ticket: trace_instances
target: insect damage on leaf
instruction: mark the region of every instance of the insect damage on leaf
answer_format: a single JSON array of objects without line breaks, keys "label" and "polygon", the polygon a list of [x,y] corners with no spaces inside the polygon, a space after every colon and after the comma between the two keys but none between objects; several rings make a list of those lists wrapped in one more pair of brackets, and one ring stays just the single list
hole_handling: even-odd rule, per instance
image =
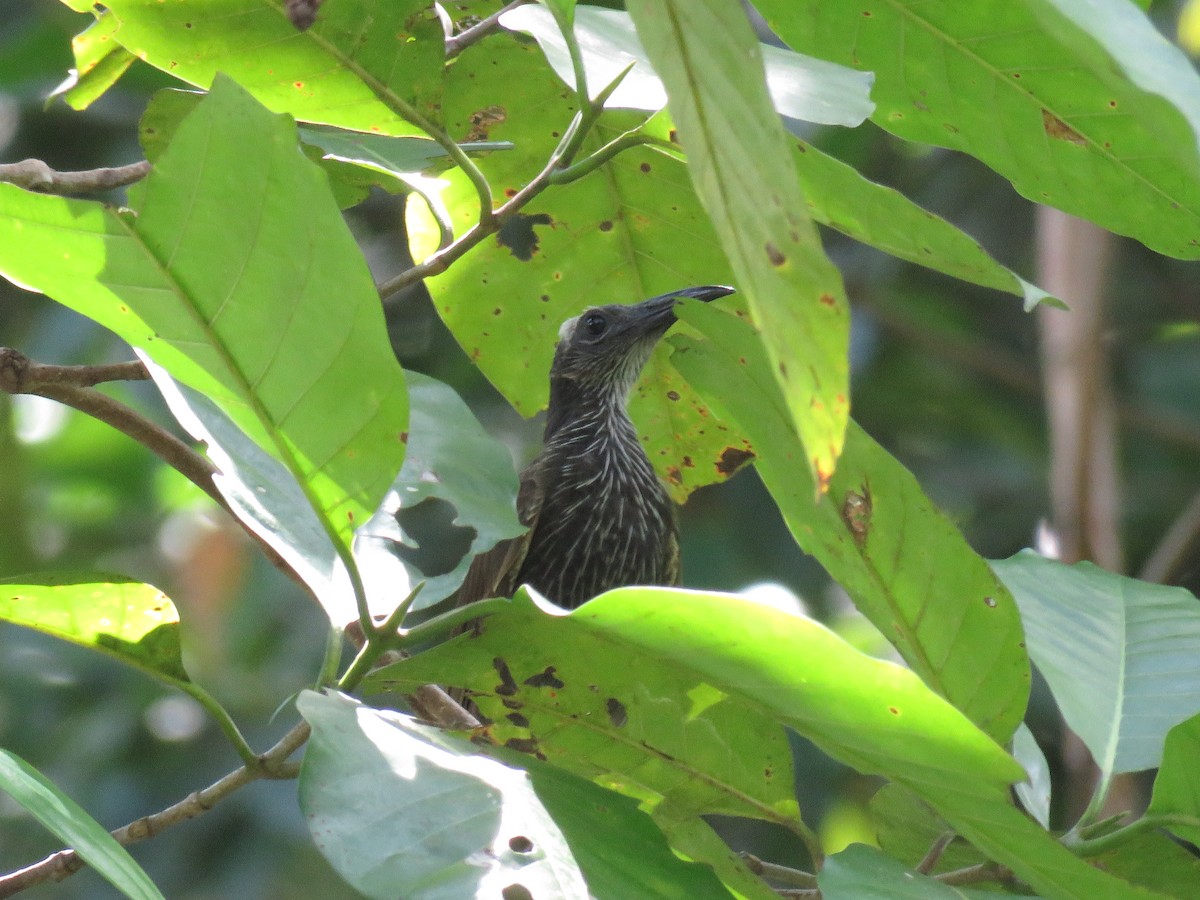
[{"label": "insect damage on leaf", "polygon": [[535,225],[553,226],[553,220],[548,214],[543,213],[531,215],[518,214],[504,222],[497,234],[498,244],[509,249],[513,256],[522,261],[529,261],[539,249],[538,237],[534,229]]},{"label": "insect damage on leaf", "polygon": [[503,107],[494,105],[472,112],[468,118],[470,126],[463,142],[475,142],[488,140],[490,130],[494,125],[507,120],[507,112]]},{"label": "insect damage on leaf", "polygon": [[1052,138],[1065,141],[1080,146],[1086,146],[1087,141],[1081,134],[1072,128],[1064,121],[1043,108],[1042,112],[1043,126],[1047,135]]}]

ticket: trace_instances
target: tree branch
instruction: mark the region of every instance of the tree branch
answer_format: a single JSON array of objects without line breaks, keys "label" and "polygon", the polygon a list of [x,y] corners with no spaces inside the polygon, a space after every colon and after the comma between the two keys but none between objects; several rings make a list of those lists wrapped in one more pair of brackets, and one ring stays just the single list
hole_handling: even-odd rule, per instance
[{"label": "tree branch", "polygon": [[[167,828],[205,813],[221,800],[249,783],[265,778],[294,778],[299,771],[286,763],[287,758],[308,739],[311,730],[305,721],[294,727],[269,750],[258,757],[254,765],[248,764],[226,775],[209,786],[158,812],[138,819],[110,833],[122,845],[132,844],[154,836]],[[31,886],[48,881],[61,881],[84,866],[86,862],[73,850],[67,849],[54,853],[38,862],[0,877],[0,898],[10,897]]]},{"label": "tree branch", "polygon": [[[54,400],[88,415],[111,426],[144,446],[202,490],[241,524],[215,483],[216,469],[209,460],[192,450],[186,443],[126,405],[94,389],[92,385],[115,380],[146,380],[150,376],[140,361],[96,366],[62,366],[37,363],[15,349],[0,346],[0,390],[12,395],[27,394]],[[243,530],[255,541],[273,565],[310,593],[310,589],[285,560],[256,533],[243,526]]]},{"label": "tree branch", "polygon": [[509,11],[526,4],[532,0],[514,0],[495,13],[487,17],[476,24],[445,40],[445,51],[447,59],[452,58],[458,55],[469,46],[477,42],[496,29],[500,18]]},{"label": "tree branch", "polygon": [[[560,169],[565,149],[574,143],[575,134],[583,121],[595,122],[595,109],[588,112],[579,112],[557,148],[541,171],[505,203],[487,220],[482,219],[450,245],[432,254],[421,263],[414,265],[376,287],[382,299],[386,298],[413,284],[441,273],[484,239],[500,230],[501,226],[550,185],[572,180],[591,172],[591,167],[584,166],[568,169]],[[604,163],[626,147],[649,142],[629,139],[627,134],[601,149]],[[572,176],[564,177],[563,172],[573,172]],[[598,102],[602,106],[602,97]]]},{"label": "tree branch", "polygon": [[941,835],[933,842],[923,858],[917,863],[916,871],[927,875],[932,872],[946,850],[957,836],[952,830]]},{"label": "tree branch", "polygon": [[143,161],[119,167],[70,172],[58,172],[42,161],[35,159],[27,159],[16,163],[0,164],[0,183],[10,183],[31,191],[54,194],[72,194],[100,192],[126,186],[142,179],[151,171],[151,163]]},{"label": "tree branch", "polygon": [[1200,493],[1196,493],[1171,524],[1143,565],[1137,577],[1142,580],[1154,583],[1168,584],[1172,583],[1182,567],[1193,562],[1200,542]]}]

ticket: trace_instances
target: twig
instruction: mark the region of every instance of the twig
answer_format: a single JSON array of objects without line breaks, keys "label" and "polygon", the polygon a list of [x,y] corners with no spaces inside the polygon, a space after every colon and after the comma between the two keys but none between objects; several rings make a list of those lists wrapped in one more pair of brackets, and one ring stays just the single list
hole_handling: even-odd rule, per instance
[{"label": "twig", "polygon": [[956,837],[954,832],[948,831],[937,838],[931,845],[929,849],[916,867],[916,871],[925,874],[931,873],[946,850]]},{"label": "twig", "polygon": [[1010,869],[993,862],[987,862],[932,876],[935,880],[948,885],[964,885],[991,882],[1005,883],[1014,881],[1014,875]]},{"label": "twig", "polygon": [[805,871],[767,862],[748,852],[742,852],[738,854],[748,869],[756,875],[772,880],[781,884],[805,888],[815,888],[817,884],[816,876],[811,873]]},{"label": "twig", "polygon": [[448,59],[456,56],[469,46],[477,42],[490,33],[497,27],[500,18],[506,13],[531,1],[532,0],[514,0],[501,9],[472,26],[451,37],[447,38],[445,42],[445,52]]},{"label": "twig", "polygon": [[[558,183],[580,177],[592,170],[585,160],[569,169],[563,169],[564,155],[576,142],[576,135],[581,127],[594,123],[597,112],[593,109],[577,111],[571,126],[566,130],[558,147],[540,172],[505,203],[486,222],[483,218],[464,234],[448,246],[432,254],[421,263],[413,266],[376,286],[382,299],[418,282],[441,273],[484,239],[500,230],[501,226],[552,183]],[[651,141],[633,140],[622,141],[626,134],[597,152],[605,154],[603,162],[627,147]],[[570,178],[561,176],[565,170],[575,174]],[[597,102],[602,106],[605,93]]]},{"label": "twig", "polygon": [[[121,844],[128,845],[154,836],[167,828],[205,813],[226,796],[254,781],[265,778],[294,778],[297,768],[286,763],[287,758],[309,738],[310,728],[304,721],[294,727],[269,750],[258,757],[254,765],[246,765],[231,772],[209,786],[158,812],[136,820],[112,832],[113,837]],[[38,862],[0,877],[0,898],[10,897],[31,886],[48,881],[61,881],[84,866],[86,862],[73,850],[67,849],[55,853]]]},{"label": "twig", "polygon": [[[0,346],[0,390],[12,395],[27,394],[54,400],[86,414],[120,431],[148,449],[198,487],[237,520],[233,511],[215,484],[216,469],[209,460],[192,450],[186,443],[126,405],[90,387],[95,384],[117,380],[146,380],[149,376],[141,362],[94,366],[62,366],[37,363],[15,349]],[[271,563],[307,591],[312,591],[286,561],[255,532],[243,527],[244,531],[255,541]]]},{"label": "twig", "polygon": [[16,163],[0,164],[0,182],[10,183],[28,190],[42,193],[61,194],[93,193],[126,186],[144,178],[151,170],[150,162],[142,161],[124,166],[71,172],[58,172],[43,161],[35,159],[27,159]]},{"label": "twig", "polygon": [[1171,524],[1151,553],[1138,574],[1138,578],[1148,582],[1165,584],[1172,583],[1180,569],[1186,563],[1191,563],[1195,558],[1197,547],[1200,543],[1200,493],[1197,493]]}]

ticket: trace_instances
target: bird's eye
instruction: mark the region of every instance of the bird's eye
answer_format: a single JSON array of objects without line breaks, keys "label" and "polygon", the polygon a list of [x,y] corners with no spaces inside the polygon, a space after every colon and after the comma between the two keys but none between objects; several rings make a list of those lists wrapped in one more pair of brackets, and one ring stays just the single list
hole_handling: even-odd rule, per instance
[{"label": "bird's eye", "polygon": [[597,313],[590,313],[584,317],[583,322],[585,328],[588,334],[594,337],[601,335],[606,330],[608,323],[606,318],[603,314]]}]

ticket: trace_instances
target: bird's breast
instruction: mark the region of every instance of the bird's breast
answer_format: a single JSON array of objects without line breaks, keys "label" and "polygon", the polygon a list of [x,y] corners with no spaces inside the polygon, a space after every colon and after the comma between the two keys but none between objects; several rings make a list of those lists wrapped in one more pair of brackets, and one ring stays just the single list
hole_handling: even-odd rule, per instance
[{"label": "bird's breast", "polygon": [[673,507],[631,427],[616,432],[568,434],[557,446],[548,447],[542,464],[544,497],[518,581],[528,583],[562,606],[573,607],[610,588],[632,584],[674,584],[677,535]]}]

